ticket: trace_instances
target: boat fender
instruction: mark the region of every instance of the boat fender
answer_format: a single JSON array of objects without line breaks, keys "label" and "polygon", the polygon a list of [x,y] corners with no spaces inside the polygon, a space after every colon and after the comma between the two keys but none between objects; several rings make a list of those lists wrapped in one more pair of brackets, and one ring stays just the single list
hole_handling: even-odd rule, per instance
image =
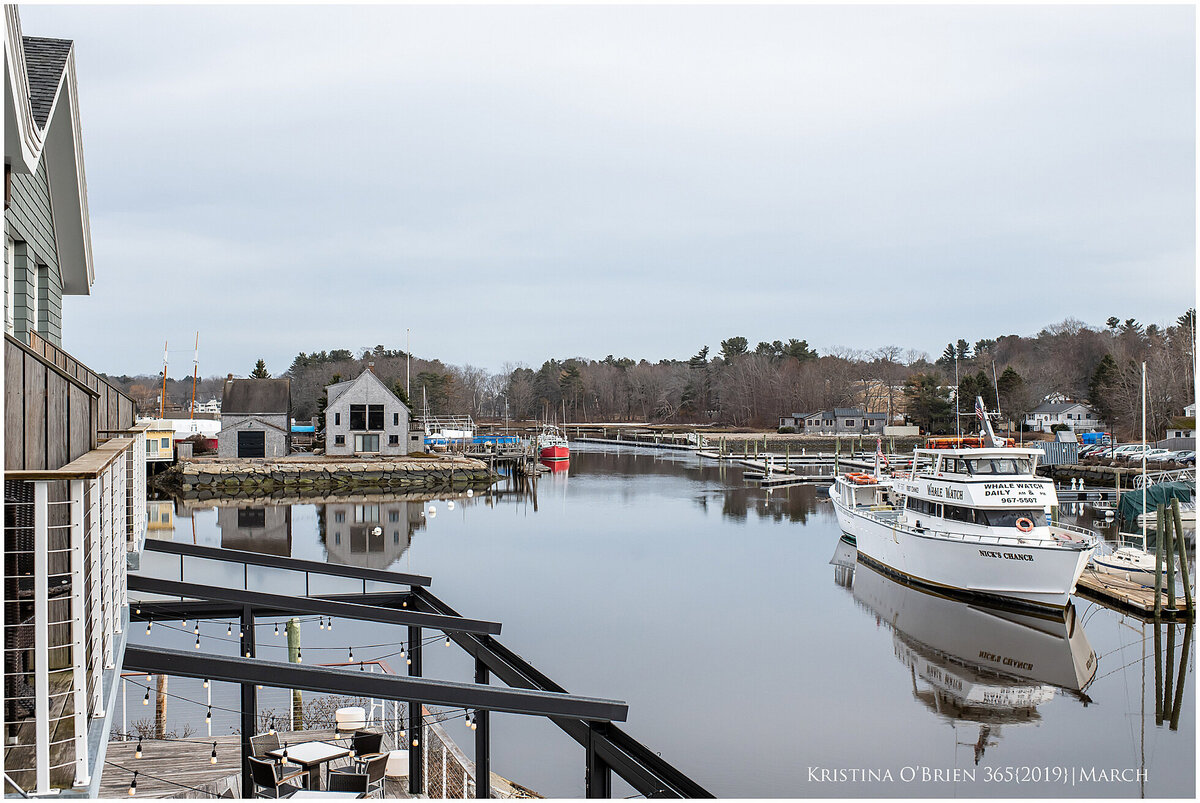
[{"label": "boat fender", "polygon": [[1033,530],[1034,525],[1033,521],[1026,517],[1022,517],[1016,521],[1016,525],[1019,530],[1023,532],[1029,532]]}]

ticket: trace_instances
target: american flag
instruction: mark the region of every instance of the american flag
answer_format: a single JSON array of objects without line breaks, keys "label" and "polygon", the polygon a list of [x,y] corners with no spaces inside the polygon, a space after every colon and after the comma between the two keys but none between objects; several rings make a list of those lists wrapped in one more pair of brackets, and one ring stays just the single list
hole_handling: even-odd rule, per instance
[{"label": "american flag", "polygon": [[986,412],[981,397],[977,397],[975,408],[975,414],[979,419],[982,428],[986,418]]},{"label": "american flag", "polygon": [[882,451],[881,438],[877,437],[877,446],[876,457],[882,465],[889,465],[888,461],[886,457]]}]

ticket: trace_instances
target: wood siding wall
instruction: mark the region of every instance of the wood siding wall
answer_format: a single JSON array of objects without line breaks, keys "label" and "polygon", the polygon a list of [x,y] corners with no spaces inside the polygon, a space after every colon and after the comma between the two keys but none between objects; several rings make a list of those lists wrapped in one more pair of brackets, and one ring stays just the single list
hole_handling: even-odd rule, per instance
[{"label": "wood siding wall", "polygon": [[5,470],[57,469],[93,449],[98,443],[98,431],[127,429],[134,424],[134,404],[130,398],[109,385],[93,372],[63,351],[34,335],[29,347],[6,334],[4,353],[5,387]]}]

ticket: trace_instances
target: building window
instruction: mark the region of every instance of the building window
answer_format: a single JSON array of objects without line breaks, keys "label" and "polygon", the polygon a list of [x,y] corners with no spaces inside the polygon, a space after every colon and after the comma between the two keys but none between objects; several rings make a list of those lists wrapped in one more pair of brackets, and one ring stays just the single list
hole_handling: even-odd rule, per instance
[{"label": "building window", "polygon": [[368,428],[371,430],[384,430],[384,405],[368,405]]},{"label": "building window", "polygon": [[335,435],[335,445],[341,446],[345,444],[345,435]]},{"label": "building window", "polygon": [[334,415],[334,424],[336,425],[340,425],[340,412],[335,412]]},{"label": "building window", "polygon": [[239,508],[237,515],[237,524],[238,528],[265,528],[265,508]]},{"label": "building window", "polygon": [[345,520],[345,511],[335,511],[334,516],[334,521],[337,523],[343,523]]},{"label": "building window", "polygon": [[358,404],[350,404],[349,427],[351,431],[362,431],[367,429],[366,415],[366,405]]},{"label": "building window", "polygon": [[355,452],[371,453],[379,451],[379,436],[374,433],[369,435],[355,435]]},{"label": "building window", "polygon": [[398,412],[393,414],[393,426],[399,426],[400,422],[400,417]]},{"label": "building window", "polygon": [[854,419],[846,419],[845,424],[846,427],[850,427],[854,426]]},{"label": "building window", "polygon": [[389,523],[395,523],[399,521],[399,511],[395,510],[391,510],[389,513]]},{"label": "building window", "polygon": [[389,446],[399,446],[399,437],[396,433],[389,436]]},{"label": "building window", "polygon": [[355,505],[355,522],[378,523],[380,509],[378,505]]},{"label": "building window", "polygon": [[146,442],[146,450],[148,455],[153,454],[155,448],[155,444],[153,440],[149,439]]},{"label": "building window", "polygon": [[166,449],[170,448],[170,438],[165,437],[161,439],[161,448]]}]

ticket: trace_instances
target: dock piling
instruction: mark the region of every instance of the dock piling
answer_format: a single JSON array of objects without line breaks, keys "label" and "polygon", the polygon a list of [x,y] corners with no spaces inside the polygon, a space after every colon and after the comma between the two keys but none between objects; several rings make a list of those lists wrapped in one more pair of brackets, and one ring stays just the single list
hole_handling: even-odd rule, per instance
[{"label": "dock piling", "polygon": [[1156,545],[1155,594],[1154,613],[1156,621],[1160,616],[1162,610],[1161,599],[1163,584],[1163,544],[1164,514],[1163,506],[1159,505],[1157,511]]},{"label": "dock piling", "polygon": [[1161,508],[1165,521],[1165,543],[1164,548],[1167,597],[1167,610],[1176,611],[1175,588],[1175,531],[1173,517],[1166,514],[1165,508]]},{"label": "dock piling", "polygon": [[1182,536],[1183,531],[1181,514],[1178,499],[1174,498],[1171,503],[1171,512],[1175,527],[1175,532],[1179,536],[1176,540],[1177,544],[1181,576],[1185,600],[1185,609],[1189,615],[1189,622],[1194,615],[1194,601],[1191,587],[1190,570],[1186,548],[1185,540]]}]

